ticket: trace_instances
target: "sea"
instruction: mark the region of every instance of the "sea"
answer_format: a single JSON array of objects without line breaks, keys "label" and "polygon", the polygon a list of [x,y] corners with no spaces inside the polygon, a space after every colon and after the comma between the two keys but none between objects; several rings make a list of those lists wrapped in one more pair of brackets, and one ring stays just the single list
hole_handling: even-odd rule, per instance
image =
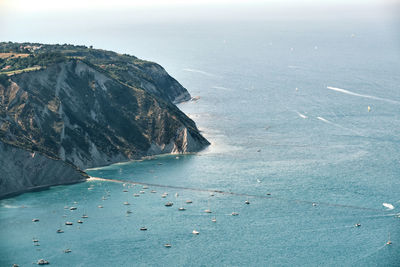
[{"label": "sea", "polygon": [[[366,19],[351,21],[275,21],[271,20],[179,22],[131,24],[120,24],[102,28],[78,28],[47,32],[22,30],[5,33],[6,40],[83,44],[133,55],[159,63],[198,100],[182,103],[177,106],[193,120],[211,145],[199,153],[163,155],[86,170],[89,175],[110,180],[93,180],[72,185],[56,186],[47,190],[27,193],[0,201],[0,266],[31,266],[42,258],[48,260],[51,266],[400,266],[400,37],[394,28],[386,22]],[[173,206],[164,206],[171,201]],[[69,220],[73,225],[64,225]]]}]

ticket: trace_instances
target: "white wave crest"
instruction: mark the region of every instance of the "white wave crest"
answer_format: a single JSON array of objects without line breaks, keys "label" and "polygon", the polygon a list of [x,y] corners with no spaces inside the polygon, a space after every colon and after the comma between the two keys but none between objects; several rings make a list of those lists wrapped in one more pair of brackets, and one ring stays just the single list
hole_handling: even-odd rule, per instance
[{"label": "white wave crest", "polygon": [[400,102],[395,100],[388,99],[374,96],[362,94],[357,93],[347,90],[339,88],[328,86],[327,89],[339,92],[350,95],[366,98],[382,101],[384,101],[390,103],[396,104],[400,104]]}]

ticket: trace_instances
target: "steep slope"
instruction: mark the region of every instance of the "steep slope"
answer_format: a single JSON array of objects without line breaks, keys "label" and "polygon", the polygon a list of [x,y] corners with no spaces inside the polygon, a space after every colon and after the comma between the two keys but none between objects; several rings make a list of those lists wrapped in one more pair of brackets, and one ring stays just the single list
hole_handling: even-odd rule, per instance
[{"label": "steep slope", "polygon": [[[0,197],[34,187],[81,181],[87,176],[81,170],[156,154],[195,152],[210,144],[199,132],[194,122],[178,109],[173,103],[190,98],[189,93],[160,66],[154,63],[143,61],[127,55],[120,55],[109,51],[86,49],[80,51],[74,50],[74,56],[67,55],[71,50],[56,49],[63,54],[54,54],[53,46],[48,46],[49,54],[43,52],[22,57],[19,53],[11,59],[6,60],[8,76],[0,75]],[[86,56],[77,55],[78,51]],[[15,67],[24,68],[20,71]]]},{"label": "steep slope", "polygon": [[0,138],[3,142],[22,147],[26,147],[69,162],[83,169],[160,153],[180,153],[197,151],[209,144],[199,133],[194,123],[170,102],[164,101],[149,94],[143,90],[127,86],[111,78],[79,60],[71,59],[65,62],[54,64],[43,70],[19,74],[11,77],[11,84],[6,88],[0,89],[2,114],[1,115]]}]

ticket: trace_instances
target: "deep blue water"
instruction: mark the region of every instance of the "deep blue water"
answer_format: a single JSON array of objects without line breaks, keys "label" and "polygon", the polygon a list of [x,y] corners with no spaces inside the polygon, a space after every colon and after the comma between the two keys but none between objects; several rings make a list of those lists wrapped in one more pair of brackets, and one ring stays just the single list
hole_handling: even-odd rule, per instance
[{"label": "deep blue water", "polygon": [[[0,266],[11,266],[13,262],[27,267],[40,258],[48,259],[55,266],[323,266],[397,266],[400,259],[400,222],[398,207],[400,203],[400,43],[391,27],[374,21],[348,23],[310,22],[289,23],[265,21],[266,22],[145,25],[103,29],[104,36],[95,31],[78,37],[77,42],[131,54],[160,63],[195,96],[201,96],[200,101],[184,103],[178,106],[193,119],[212,144],[205,151],[192,155],[159,156],[153,159],[113,165],[87,171],[92,176],[171,186],[219,190],[252,195],[251,197],[217,193],[212,197],[208,192],[152,186],[147,190],[137,185],[124,192],[122,183],[95,181],[66,186],[61,186],[0,201]],[[32,41],[56,42],[60,36],[36,35]],[[80,226],[76,222],[84,212],[89,216]],[[32,237],[40,239],[40,247],[33,246]],[[63,206],[77,206],[77,211],[66,210]],[[175,202],[173,207],[164,207],[166,201]],[[383,203],[393,204],[394,209],[384,208]],[[74,226],[64,226],[65,220],[74,222]],[[385,246],[389,233],[393,244]],[[146,192],[138,197],[132,195],[142,190]],[[160,198],[163,192],[169,192],[168,198]],[[73,251],[68,254],[62,253],[67,247]],[[65,233],[56,234],[58,228],[64,229]],[[329,90],[327,86],[348,91]],[[187,207],[186,211],[177,211],[180,206]],[[201,233],[197,236],[191,234],[194,229]],[[148,228],[147,232],[138,230],[143,226]],[[165,248],[164,243],[171,243],[171,248]],[[211,214],[204,213],[204,209],[211,209]],[[234,210],[240,216],[230,216]],[[41,218],[34,224],[31,218]],[[354,227],[354,223],[361,223],[361,227]],[[251,205],[243,204],[247,198]],[[184,203],[189,198],[193,204]],[[122,205],[127,200],[131,205]]]}]

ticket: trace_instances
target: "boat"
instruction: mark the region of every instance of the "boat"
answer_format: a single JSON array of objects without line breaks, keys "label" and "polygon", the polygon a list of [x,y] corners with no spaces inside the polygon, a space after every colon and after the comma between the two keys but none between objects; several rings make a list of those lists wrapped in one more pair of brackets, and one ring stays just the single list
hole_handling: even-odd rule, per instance
[{"label": "boat", "polygon": [[175,197],[178,197],[179,195],[178,191],[176,194],[175,192]]},{"label": "boat", "polygon": [[197,235],[199,235],[199,232],[195,230],[194,231],[193,229],[192,234]]},{"label": "boat", "polygon": [[145,189],[148,189],[148,186],[145,185],[141,188]]},{"label": "boat", "polygon": [[50,262],[46,260],[42,259],[41,259],[37,261],[37,264],[40,265],[46,265],[50,264]]},{"label": "boat", "polygon": [[138,193],[143,194],[146,192],[142,190]]},{"label": "boat", "polygon": [[316,203],[312,203],[312,206],[317,206],[317,204]]},{"label": "boat", "polygon": [[127,214],[131,214],[133,212],[129,210],[126,211]]},{"label": "boat", "polygon": [[35,218],[31,220],[33,221],[31,222],[38,222],[40,220],[36,218]]},{"label": "boat", "polygon": [[270,193],[266,193],[266,195],[270,196],[272,194]]},{"label": "boat", "polygon": [[154,190],[151,190],[151,193],[156,193],[158,191]]},{"label": "boat", "polygon": [[171,244],[167,243],[168,244],[164,244],[164,247],[169,248],[171,248]]},{"label": "boat", "polygon": [[247,200],[246,199],[245,204],[248,204],[246,205],[250,204],[249,200]]},{"label": "boat", "polygon": [[103,206],[101,205],[99,205],[98,208],[103,208]]},{"label": "boat", "polygon": [[193,202],[190,200],[186,200],[187,205],[188,204],[191,204]]},{"label": "boat", "polygon": [[76,222],[82,224],[84,222],[81,220],[79,220]]},{"label": "boat", "polygon": [[389,232],[388,241],[387,240],[386,245],[391,245],[392,243],[392,241],[390,239],[390,234]]},{"label": "boat", "polygon": [[125,202],[122,204],[126,205],[130,205],[130,203],[129,202]]},{"label": "boat", "polygon": [[238,216],[240,214],[236,212],[232,212],[232,214],[230,215],[234,216]]},{"label": "boat", "polygon": [[35,246],[40,246],[40,243],[39,242],[35,242],[34,245]]},{"label": "boat", "polygon": [[128,190],[126,189],[124,189],[123,192],[128,192]]},{"label": "boat", "polygon": [[181,207],[177,210],[182,211],[187,210],[183,207]]},{"label": "boat", "polygon": [[88,218],[88,216],[84,214],[80,217],[83,218]]},{"label": "boat", "polygon": [[173,206],[173,203],[172,202],[168,202],[164,205],[167,207],[169,207]]},{"label": "boat", "polygon": [[71,222],[67,222],[69,221],[65,222],[65,225],[73,225],[73,223]]},{"label": "boat", "polygon": [[132,195],[135,197],[139,197],[140,195],[136,193]]},{"label": "boat", "polygon": [[76,210],[78,208],[74,207],[71,207],[68,209],[72,210]]},{"label": "boat", "polygon": [[210,221],[215,222],[216,222],[216,218],[214,218]]},{"label": "boat", "polygon": [[64,250],[64,253],[71,253],[73,251],[71,249],[68,249]]},{"label": "boat", "polygon": [[167,196],[168,195],[163,195],[165,194],[161,195],[162,198],[166,198]]},{"label": "boat", "polygon": [[59,229],[55,232],[59,233],[63,233],[65,232],[61,229]]},{"label": "boat", "polygon": [[356,223],[355,226],[356,227],[360,227],[362,225],[360,223]]},{"label": "boat", "polygon": [[211,198],[212,197],[216,195],[214,193],[210,193]]},{"label": "boat", "polygon": [[212,213],[210,209],[205,209],[207,210],[204,210],[205,213]]},{"label": "boat", "polygon": [[368,107],[368,112],[372,111],[371,110],[371,107],[369,105]]},{"label": "boat", "polygon": [[140,230],[143,231],[147,231],[147,228],[145,227],[141,227]]},{"label": "boat", "polygon": [[35,243],[40,242],[38,241],[40,240],[36,239],[31,240]]}]

